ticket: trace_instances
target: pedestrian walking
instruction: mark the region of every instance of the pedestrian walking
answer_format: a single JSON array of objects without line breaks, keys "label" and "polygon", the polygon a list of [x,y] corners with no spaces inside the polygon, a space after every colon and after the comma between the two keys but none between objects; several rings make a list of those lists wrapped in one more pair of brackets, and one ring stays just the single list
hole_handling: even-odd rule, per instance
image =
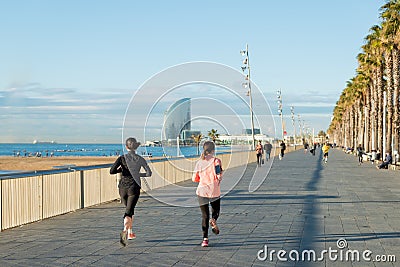
[{"label": "pedestrian walking", "polygon": [[316,148],[317,148],[317,144],[315,142],[313,145],[312,151],[312,155],[315,156]]},{"label": "pedestrian walking", "polygon": [[379,148],[378,149],[376,153],[376,160],[381,160],[381,155],[382,157],[381,152]]},{"label": "pedestrian walking", "polygon": [[259,141],[257,146],[256,147],[257,162],[258,166],[261,166],[262,165],[262,161],[263,157],[262,158],[263,152],[263,147],[261,143],[261,141]]},{"label": "pedestrian walking", "polygon": [[280,150],[279,159],[281,160],[284,156],[285,151],[286,149],[286,145],[283,139],[282,142],[280,144]]},{"label": "pedestrian walking", "polygon": [[364,150],[361,144],[360,143],[356,149],[358,158],[358,162],[359,166],[363,163],[363,158]]},{"label": "pedestrian walking", "polygon": [[265,157],[267,162],[270,158],[271,151],[272,149],[272,145],[271,143],[267,141],[264,145]]},{"label": "pedestrian walking", "polygon": [[374,164],[375,162],[376,159],[377,161],[377,152],[374,148],[371,152],[371,156],[370,161],[371,159],[371,164]]},{"label": "pedestrian walking", "polygon": [[309,146],[308,142],[305,142],[304,145],[304,154],[307,154]]},{"label": "pedestrian walking", "polygon": [[[203,240],[201,244],[202,247],[208,247],[209,243],[208,234],[210,224],[214,234],[218,235],[220,231],[217,225],[217,220],[220,214],[220,194],[221,196],[220,185],[223,173],[222,166],[222,161],[214,156],[215,150],[215,144],[211,141],[206,141],[203,145],[203,152],[200,159],[196,164],[193,175],[192,180],[199,183],[196,191],[202,215],[202,222]],[[210,216],[209,203],[211,206],[211,219]]]},{"label": "pedestrian walking", "polygon": [[326,164],[328,160],[328,154],[330,147],[329,143],[327,142],[323,145],[322,149],[323,155],[323,160]]},{"label": "pedestrian walking", "polygon": [[[141,177],[151,177],[152,172],[144,158],[136,154],[136,149],[141,145],[135,138],[131,137],[126,140],[126,148],[128,153],[118,157],[117,159],[110,169],[110,174],[114,174],[121,173],[121,178],[118,184],[121,201],[125,207],[125,212],[123,218],[123,230],[120,234],[120,243],[124,246],[126,246],[128,240],[136,238],[135,232],[133,234],[132,228],[134,217],[134,210],[140,196],[141,182]],[[146,172],[141,172],[142,167]]]}]

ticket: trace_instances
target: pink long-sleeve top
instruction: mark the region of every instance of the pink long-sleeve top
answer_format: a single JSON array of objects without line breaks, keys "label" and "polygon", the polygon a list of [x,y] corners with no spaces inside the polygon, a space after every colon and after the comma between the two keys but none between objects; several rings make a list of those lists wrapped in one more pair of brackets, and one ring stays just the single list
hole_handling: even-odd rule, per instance
[{"label": "pink long-sleeve top", "polygon": [[209,155],[205,157],[205,160],[201,159],[196,163],[194,173],[192,179],[194,182],[197,172],[200,177],[200,181],[197,188],[196,193],[199,196],[211,198],[219,197],[221,194],[220,186],[220,182],[222,177],[222,172],[217,176],[215,169],[215,165],[220,165],[222,168],[222,164],[221,160]]}]

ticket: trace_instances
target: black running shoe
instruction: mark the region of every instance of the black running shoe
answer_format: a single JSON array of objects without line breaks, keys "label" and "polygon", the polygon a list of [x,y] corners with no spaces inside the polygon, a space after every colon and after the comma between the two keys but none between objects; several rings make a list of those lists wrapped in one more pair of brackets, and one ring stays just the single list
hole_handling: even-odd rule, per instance
[{"label": "black running shoe", "polygon": [[120,234],[120,241],[121,245],[125,247],[127,244],[127,231],[122,231]]}]

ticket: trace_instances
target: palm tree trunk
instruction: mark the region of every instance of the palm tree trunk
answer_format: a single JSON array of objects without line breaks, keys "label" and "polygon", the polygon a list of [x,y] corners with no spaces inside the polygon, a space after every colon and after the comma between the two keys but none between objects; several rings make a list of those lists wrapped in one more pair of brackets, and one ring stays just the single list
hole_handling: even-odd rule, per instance
[{"label": "palm tree trunk", "polygon": [[354,105],[355,123],[354,127],[355,139],[355,144],[358,145],[359,143],[363,143],[364,134],[364,130],[362,120],[363,120],[362,116],[362,112],[360,102],[360,100],[357,100],[355,107]]},{"label": "palm tree trunk", "polygon": [[377,125],[378,117],[377,113],[378,107],[378,102],[377,77],[377,73],[375,70],[373,73],[373,76],[374,74],[372,88],[373,92],[372,93],[372,97],[371,110],[372,108],[371,117],[372,117],[371,122],[371,128],[370,126],[371,132],[371,137],[372,141],[371,144],[371,148],[372,150],[376,150],[378,145],[378,134]]},{"label": "palm tree trunk", "polygon": [[392,140],[393,108],[393,58],[391,54],[392,53],[385,53],[385,68],[387,80],[386,81],[387,103],[387,107],[386,126],[387,124],[386,130],[387,128],[386,137],[386,148],[387,150],[391,149],[392,145]]},{"label": "palm tree trunk", "polygon": [[342,127],[343,137],[343,141],[344,145],[346,148],[349,147],[348,142],[348,134],[347,127],[348,129],[348,124],[347,120],[348,120],[347,112],[346,110],[343,114]]},{"label": "palm tree trunk", "polygon": [[347,142],[349,147],[352,147],[352,138],[351,129],[352,125],[352,121],[351,117],[352,119],[350,108],[348,108],[347,115],[347,121],[346,125],[347,129],[347,137],[348,141]]},{"label": "palm tree trunk", "polygon": [[377,97],[378,95],[377,104],[378,108],[377,109],[377,119],[378,117],[377,126],[378,133],[377,144],[377,149],[378,149],[383,153],[382,149],[383,147],[383,96],[383,89],[384,91],[383,84],[383,75],[382,66],[378,66],[377,71]]},{"label": "palm tree trunk", "polygon": [[345,134],[344,121],[345,117],[344,112],[342,116],[342,121],[340,123],[340,131],[339,135],[342,137],[340,137],[341,141],[341,145],[346,147],[345,138]]},{"label": "palm tree trunk", "polygon": [[356,113],[357,113],[354,105],[352,105],[350,109],[351,111],[351,127],[350,125],[351,133],[351,141],[352,141],[351,145],[354,149],[356,146]]},{"label": "palm tree trunk", "polygon": [[392,134],[394,141],[394,150],[399,151],[399,114],[400,110],[399,103],[399,92],[400,82],[399,63],[400,65],[399,58],[399,50],[396,48],[394,48],[392,53],[393,57],[393,90],[394,88],[393,96],[394,100],[393,113],[393,121]]},{"label": "palm tree trunk", "polygon": [[365,150],[368,152],[372,151],[371,150],[371,133],[370,129],[371,119],[371,98],[373,89],[372,88],[372,84],[370,84],[367,89],[366,100],[366,105],[364,114],[365,126],[365,136],[364,141],[365,139],[364,146]]}]

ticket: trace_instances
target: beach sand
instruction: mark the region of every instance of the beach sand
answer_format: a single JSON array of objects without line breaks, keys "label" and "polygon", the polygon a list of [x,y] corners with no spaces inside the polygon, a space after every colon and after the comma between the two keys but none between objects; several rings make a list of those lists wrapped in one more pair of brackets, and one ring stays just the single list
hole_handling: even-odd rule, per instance
[{"label": "beach sand", "polygon": [[50,170],[54,169],[53,166],[69,165],[73,164],[77,166],[88,166],[102,164],[110,164],[114,163],[117,157],[79,157],[46,157],[42,158],[34,157],[9,157],[0,157],[0,170],[17,170],[21,171]]}]

